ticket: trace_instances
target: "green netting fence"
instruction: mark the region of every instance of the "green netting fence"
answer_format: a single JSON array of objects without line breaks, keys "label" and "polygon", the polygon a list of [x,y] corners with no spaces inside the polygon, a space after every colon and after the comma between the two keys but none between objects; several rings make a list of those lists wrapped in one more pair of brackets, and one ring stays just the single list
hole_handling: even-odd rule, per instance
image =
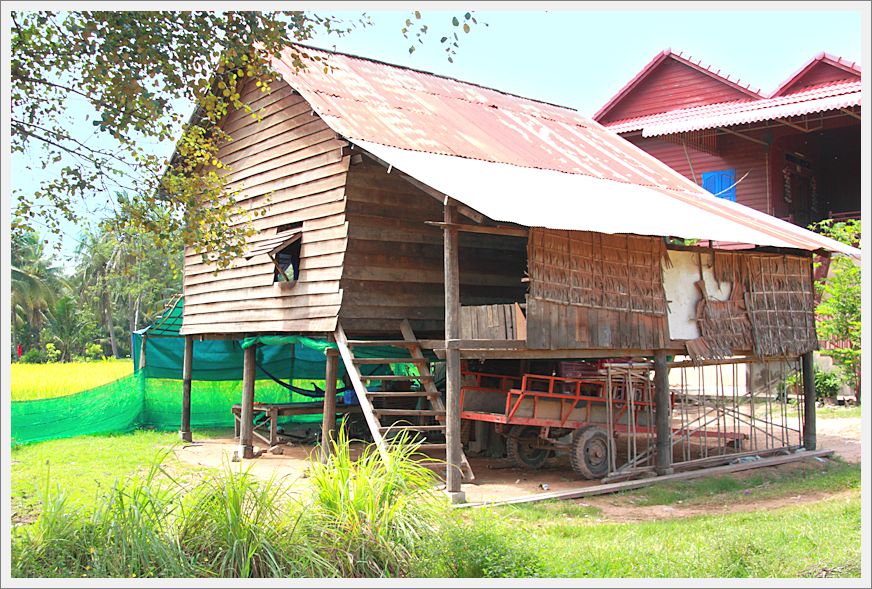
[{"label": "green netting fence", "polygon": [[[123,432],[138,428],[173,430],[179,428],[182,408],[184,338],[179,336],[183,300],[174,299],[162,316],[151,326],[132,335],[134,374],[95,388],[62,397],[12,402],[11,412],[13,445],[81,435]],[[232,405],[240,402],[242,392],[243,348],[256,345],[256,376],[255,401],[270,403],[295,403],[321,400],[325,389],[326,349],[336,345],[326,340],[295,335],[249,337],[243,340],[206,340],[193,342],[191,409],[191,428],[233,427]],[[355,350],[360,357],[408,358],[409,350],[383,346]],[[395,364],[390,366],[368,365],[364,368],[369,375],[390,374],[415,374],[417,369],[411,364]],[[344,366],[340,363],[337,386],[342,402],[356,404],[356,397],[344,384]],[[284,422],[321,422],[321,415],[286,417]],[[140,350],[144,341],[146,349],[144,368],[140,366]],[[372,388],[381,386],[377,380],[369,383]],[[294,388],[290,391],[279,381]]]},{"label": "green netting fence", "polygon": [[[184,339],[165,328],[161,331],[150,329],[133,335],[134,374],[98,387],[62,397],[12,402],[11,412],[13,445],[81,435],[124,432],[139,428],[166,430],[178,429],[181,417]],[[265,336],[241,340],[207,340],[193,342],[191,410],[191,428],[233,427],[232,405],[240,402],[242,390],[243,348],[256,344],[256,401],[270,403],[292,403],[322,400],[325,387],[325,350],[336,345],[323,340],[299,336]],[[402,358],[408,356],[408,350],[389,347],[372,347],[357,352],[360,356]],[[417,369],[411,364],[396,364],[389,367],[374,365],[365,367],[369,374],[415,374]],[[344,367],[340,364],[337,387],[341,401],[350,404],[356,403],[355,395],[344,385]],[[321,422],[321,415],[305,415],[284,418],[283,423]],[[145,368],[140,367],[140,349],[145,341]],[[286,383],[297,390],[290,390],[275,380]],[[379,381],[371,381],[369,386],[378,387]]]}]

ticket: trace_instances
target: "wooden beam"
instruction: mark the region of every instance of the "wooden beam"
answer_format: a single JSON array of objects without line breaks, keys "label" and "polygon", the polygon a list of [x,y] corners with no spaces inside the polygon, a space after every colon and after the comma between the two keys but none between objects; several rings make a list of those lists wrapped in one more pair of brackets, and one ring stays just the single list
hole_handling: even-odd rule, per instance
[{"label": "wooden beam", "polygon": [[686,480],[731,473],[758,468],[779,465],[812,458],[829,456],[833,454],[833,450],[821,450],[812,452],[805,452],[722,466],[702,469],[636,480],[589,486],[571,490],[548,493],[541,493],[491,502],[469,503],[455,506],[459,507],[486,507],[500,505],[516,504],[547,500],[577,499],[583,497],[613,493],[641,488],[657,483],[682,480]]},{"label": "wooden beam", "polygon": [[239,458],[254,458],[253,437],[253,406],[254,400],[256,368],[255,364],[256,354],[256,345],[244,349],[243,364],[243,386],[241,404],[239,448]]},{"label": "wooden beam", "polygon": [[338,362],[339,354],[336,349],[328,348],[326,351],[326,372],[325,377],[326,381],[325,388],[323,409],[321,445],[321,456],[322,462],[326,462],[332,454],[336,428],[336,383],[338,368]]},{"label": "wooden beam", "polygon": [[179,433],[180,439],[187,442],[192,442],[192,437],[190,421],[191,407],[192,370],[193,350],[193,336],[185,336],[184,346],[183,369],[183,387],[182,408],[181,423]]},{"label": "wooden beam", "polygon": [[[460,351],[449,347],[446,353],[446,448],[447,464],[446,489],[452,503],[461,503],[466,500],[461,489],[461,470],[462,450],[461,446],[460,397],[461,378]],[[459,339],[461,328],[460,320],[459,255],[459,232],[452,226],[456,224],[457,209],[452,202],[444,205],[444,221],[447,226],[443,228],[444,252],[445,331],[445,337],[448,342]]]},{"label": "wooden beam", "polygon": [[[499,235],[528,238],[529,233],[529,229],[525,228],[507,227],[502,226],[498,227],[462,224],[458,223],[452,226],[458,231],[473,233]],[[433,221],[425,221],[425,224],[430,225],[435,227],[446,228],[447,224],[443,222]]]},{"label": "wooden beam", "polygon": [[672,464],[672,438],[670,393],[668,376],[669,368],[666,358],[666,352],[662,350],[657,350],[654,361],[655,409],[656,443],[656,472],[660,475],[668,475],[673,473]]},{"label": "wooden beam", "polygon": [[813,352],[810,351],[802,355],[802,366],[804,405],[803,445],[807,451],[812,451],[816,449],[816,395],[814,375],[814,365]]},{"label": "wooden beam", "polygon": [[722,127],[717,127],[717,130],[736,136],[749,141],[755,143],[766,146],[768,149],[769,144],[766,142],[732,130]]},{"label": "wooden beam", "polygon": [[858,120],[862,120],[860,114],[848,109],[844,108],[838,110]]}]

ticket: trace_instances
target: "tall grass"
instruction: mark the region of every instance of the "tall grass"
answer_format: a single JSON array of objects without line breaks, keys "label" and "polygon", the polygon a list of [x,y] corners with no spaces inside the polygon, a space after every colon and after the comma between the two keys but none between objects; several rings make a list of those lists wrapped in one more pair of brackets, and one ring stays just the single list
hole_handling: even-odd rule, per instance
[{"label": "tall grass", "polygon": [[25,364],[15,363],[11,364],[10,380],[11,384],[11,399],[15,401],[59,397],[90,389],[120,379],[133,373],[133,362],[129,359],[108,359],[100,361],[38,364]]},{"label": "tall grass", "polygon": [[171,451],[159,453],[148,470],[117,482],[97,499],[93,508],[87,511],[70,503],[66,494],[46,475],[39,492],[39,515],[34,523],[16,527],[13,533],[13,573],[20,577],[70,576],[101,577],[323,577],[408,576],[414,572],[427,538],[438,533],[440,512],[448,507],[434,491],[435,475],[414,460],[418,445],[408,442],[393,443],[387,465],[373,449],[366,449],[358,460],[352,460],[350,445],[343,435],[334,445],[335,455],[325,464],[311,463],[311,493],[300,498],[290,493],[287,482],[274,478],[262,481],[240,465],[225,463],[222,469],[192,482],[175,479],[161,467]]},{"label": "tall grass", "polygon": [[407,576],[415,560],[415,556],[424,546],[427,540],[434,541],[445,511],[445,502],[439,500],[435,492],[436,475],[420,462],[428,458],[418,453],[419,444],[410,439],[405,433],[391,440],[388,460],[384,462],[374,446],[367,446],[357,460],[352,459],[351,446],[345,436],[345,428],[339,428],[339,437],[332,445],[333,452],[325,464],[312,463],[309,476],[313,490],[307,506],[307,524],[321,530],[321,540],[331,559],[345,577],[373,576]]}]

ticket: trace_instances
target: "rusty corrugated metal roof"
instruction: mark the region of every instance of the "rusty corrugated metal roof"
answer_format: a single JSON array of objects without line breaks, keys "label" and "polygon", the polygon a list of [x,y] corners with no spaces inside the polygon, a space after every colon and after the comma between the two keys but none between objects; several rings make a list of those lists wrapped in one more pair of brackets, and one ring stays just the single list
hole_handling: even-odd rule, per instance
[{"label": "rusty corrugated metal roof", "polygon": [[[287,49],[273,65],[286,81],[299,92],[330,127],[353,143],[379,151],[415,178],[472,207],[487,208],[489,217],[530,226],[692,237],[802,248],[843,251],[846,246],[746,207],[719,199],[613,132],[569,109],[436,75],[348,55],[299,47]],[[463,175],[467,184],[500,185],[500,193],[476,196],[456,182],[438,188],[436,169]],[[327,74],[317,66],[295,71],[293,56],[295,49],[319,57],[334,69]],[[555,191],[540,208],[536,177]],[[511,167],[525,169],[515,185],[503,181]],[[585,206],[596,202],[597,219],[586,218]],[[524,210],[536,209],[536,223],[523,215]],[[570,213],[579,221],[566,224]],[[489,164],[472,166],[463,161]],[[700,211],[700,218],[687,217]]]},{"label": "rusty corrugated metal roof", "polygon": [[784,96],[752,101],[737,101],[670,111],[607,124],[608,129],[617,133],[641,131],[643,136],[647,137],[736,125],[803,115],[861,105],[861,82],[857,80],[850,81],[826,83],[803,91]]}]

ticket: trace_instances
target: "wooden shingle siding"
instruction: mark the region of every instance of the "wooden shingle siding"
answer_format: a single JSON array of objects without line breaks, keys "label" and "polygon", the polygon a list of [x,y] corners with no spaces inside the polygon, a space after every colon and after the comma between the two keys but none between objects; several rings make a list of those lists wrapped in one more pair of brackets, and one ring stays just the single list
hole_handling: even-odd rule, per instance
[{"label": "wooden shingle siding", "polygon": [[[443,240],[442,230],[425,225],[425,221],[440,221],[443,217],[442,204],[395,173],[388,174],[385,168],[365,157],[362,162],[350,168],[346,193],[349,240],[341,283],[344,296],[339,320],[348,333],[395,333],[402,319],[409,319],[417,335],[427,334],[441,337],[444,329]],[[486,235],[470,235],[461,233],[461,297],[463,304],[524,301],[525,286],[521,282],[526,266],[526,240]]]},{"label": "wooden shingle siding", "polygon": [[225,334],[288,332],[330,332],[334,331],[342,297],[340,282],[347,243],[348,229],[345,214],[345,186],[350,157],[342,152],[347,143],[339,139],[313,111],[310,106],[284,82],[276,82],[270,94],[261,94],[251,82],[240,93],[263,118],[259,122],[243,111],[230,112],[221,126],[234,139],[219,150],[219,156],[229,170],[227,189],[235,192],[239,213],[230,220],[234,225],[248,219],[257,233],[250,238],[251,245],[273,236],[281,225],[302,223],[300,275],[295,284],[274,282],[274,265],[266,254],[237,259],[229,268],[217,272],[214,264],[204,263],[201,254],[185,249],[185,308],[182,334]]}]

